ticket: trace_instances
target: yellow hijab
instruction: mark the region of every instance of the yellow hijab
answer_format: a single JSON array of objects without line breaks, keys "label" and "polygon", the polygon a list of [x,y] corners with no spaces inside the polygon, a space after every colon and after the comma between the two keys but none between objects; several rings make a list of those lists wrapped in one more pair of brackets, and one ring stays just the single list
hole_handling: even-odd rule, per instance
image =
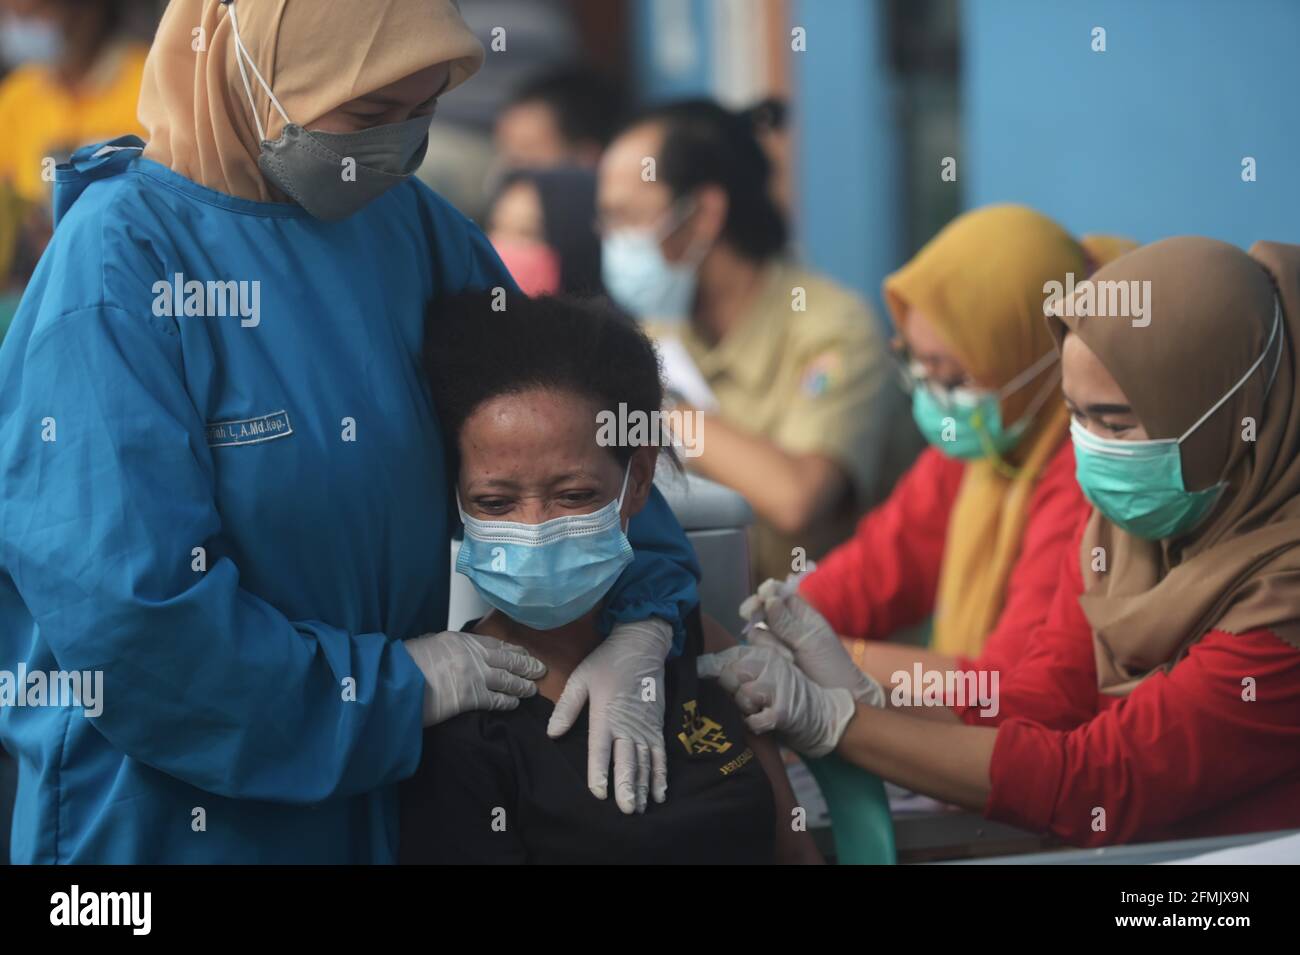
[{"label": "yellow hijab", "polygon": [[[1045,283],[1064,282],[1068,272],[1081,281],[1095,264],[1119,254],[1134,244],[1107,237],[1078,241],[1050,219],[1026,207],[1000,204],[966,213],[949,224],[907,264],[884,281],[884,295],[896,327],[905,328],[908,307],[918,309],[929,320],[982,388],[999,389],[1055,348],[1044,317]],[[1040,473],[1068,437],[1069,415],[1058,397],[1050,394],[1038,407],[1033,422],[1004,462],[981,458],[967,464],[949,522],[936,599],[932,648],[949,656],[978,656],[1004,605],[1008,578],[1019,554],[1033,490]],[[1002,420],[1009,425],[1024,415],[1044,388],[1056,389],[1060,365],[1054,363],[1001,403]]]},{"label": "yellow hijab", "polygon": [[[346,103],[439,63],[451,63],[449,90],[478,71],[484,50],[464,23],[453,0],[236,0],[241,37],[251,56],[291,119],[304,127]],[[139,118],[149,135],[144,155],[209,188],[243,198],[266,201],[273,198],[258,166],[259,141],[252,111],[238,68],[227,6],[217,0],[170,0],[146,62],[139,104]],[[251,83],[260,119],[271,141],[280,137],[285,122],[259,84]]]}]

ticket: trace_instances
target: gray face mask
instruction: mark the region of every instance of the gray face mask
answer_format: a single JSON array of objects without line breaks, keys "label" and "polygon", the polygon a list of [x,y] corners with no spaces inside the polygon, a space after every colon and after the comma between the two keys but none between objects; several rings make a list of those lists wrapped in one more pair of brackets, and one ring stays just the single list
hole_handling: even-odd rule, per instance
[{"label": "gray face mask", "polygon": [[280,138],[273,142],[262,141],[259,166],[266,177],[314,217],[326,221],[335,221],[352,215],[389,189],[407,179],[420,165],[426,153],[431,117],[419,117],[401,123],[386,125],[347,134],[308,131],[296,124],[287,124]]},{"label": "gray face mask", "polygon": [[[234,2],[229,2],[229,8],[238,64],[261,140],[259,166],[266,178],[318,220],[335,221],[348,217],[412,175],[426,156],[431,115],[348,133],[309,131],[291,121],[240,39]],[[245,62],[286,122],[282,135],[276,141],[268,141],[256,111]]]}]

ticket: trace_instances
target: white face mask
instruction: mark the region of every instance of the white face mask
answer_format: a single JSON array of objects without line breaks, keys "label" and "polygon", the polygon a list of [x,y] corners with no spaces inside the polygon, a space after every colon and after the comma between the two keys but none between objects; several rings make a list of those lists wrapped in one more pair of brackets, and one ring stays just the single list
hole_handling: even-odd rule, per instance
[{"label": "white face mask", "polygon": [[623,229],[612,232],[602,240],[602,276],[606,289],[617,304],[638,319],[680,323],[688,318],[692,310],[698,279],[698,268],[707,250],[695,243],[681,262],[669,262],[664,256],[660,242],[681,225],[691,211],[681,212],[681,203],[675,203],[657,223],[649,227]]},{"label": "white face mask", "polygon": [[32,63],[47,64],[57,63],[62,57],[66,46],[61,30],[52,22],[38,18],[6,13],[0,15],[0,62],[11,67]]}]

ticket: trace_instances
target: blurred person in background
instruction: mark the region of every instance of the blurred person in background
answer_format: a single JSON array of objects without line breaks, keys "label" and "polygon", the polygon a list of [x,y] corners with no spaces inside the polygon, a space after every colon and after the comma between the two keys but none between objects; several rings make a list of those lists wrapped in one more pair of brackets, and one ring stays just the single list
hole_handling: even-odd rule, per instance
[{"label": "blurred person in background", "polygon": [[[863,517],[851,539],[828,554],[788,600],[776,579],[764,583],[742,611],[797,636],[826,631],[846,636],[855,662],[883,685],[919,660],[927,670],[1014,670],[1033,630],[1046,617],[1061,561],[1087,506],[1075,480],[1068,412],[1059,399],[1060,363],[1044,318],[1044,283],[1084,277],[1097,265],[1135,245],[1109,236],[1076,240],[1051,219],[1023,206],[1003,205],[974,210],[955,219],[884,283],[885,298],[899,333],[898,349],[913,401],[913,419],[930,444],[884,502]],[[933,621],[929,648],[889,642],[929,618]]]},{"label": "blurred person in background", "polygon": [[569,66],[546,72],[533,78],[517,90],[497,118],[494,134],[498,158],[504,170],[563,166],[594,168],[620,121],[622,100],[612,80],[591,69]]},{"label": "blurred person in background", "polygon": [[476,223],[485,223],[490,200],[498,188],[501,172],[493,137],[494,122],[518,90],[532,78],[582,58],[583,51],[577,23],[569,0],[461,0],[459,7],[467,25],[488,53],[474,83],[460,88],[457,96],[440,107],[439,120],[431,131],[426,158],[416,175]]},{"label": "blurred person in background", "polygon": [[794,146],[788,120],[789,107],[784,99],[777,97],[767,97],[751,108],[756,135],[772,167],[771,188],[773,199],[788,219],[792,215],[794,198],[794,169],[793,152]]},{"label": "blurred person in background", "polygon": [[686,457],[692,469],[741,493],[758,513],[750,547],[757,576],[783,576],[804,559],[814,559],[850,534],[857,514],[880,497],[897,469],[887,431],[903,407],[878,324],[865,303],[847,290],[786,258],[787,222],[771,194],[771,164],[757,140],[751,115],[734,113],[708,100],[691,100],[650,109],[620,133],[603,158],[597,179],[604,285],[617,304],[646,323],[663,351],[667,379],[679,409],[700,416],[701,454]]},{"label": "blurred person in background", "polygon": [[594,295],[601,293],[600,260],[600,240],[595,231],[595,176],[591,170],[577,167],[560,167],[549,169],[519,170],[508,174],[492,203],[487,218],[487,236],[524,293],[534,296],[559,292]]},{"label": "blurred person in background", "polygon": [[0,83],[0,209],[0,286],[11,292],[21,291],[47,242],[52,228],[49,200],[54,164],[64,162],[78,146],[116,136],[144,131],[135,117],[147,47],[122,32],[126,0],[0,0],[0,57],[11,71]]}]

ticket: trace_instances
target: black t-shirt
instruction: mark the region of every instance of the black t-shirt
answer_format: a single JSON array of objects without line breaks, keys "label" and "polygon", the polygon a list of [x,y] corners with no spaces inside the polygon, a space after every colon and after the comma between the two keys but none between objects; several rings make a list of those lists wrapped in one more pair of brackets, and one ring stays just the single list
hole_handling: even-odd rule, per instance
[{"label": "black t-shirt", "polygon": [[668,797],[664,804],[650,802],[644,815],[624,815],[614,802],[612,769],[609,799],[598,800],[587,790],[587,711],[564,737],[552,741],[545,731],[555,705],[539,695],[526,699],[512,712],[469,712],[425,730],[421,763],[415,775],[401,785],[400,863],[654,864],[765,863],[773,862],[775,809],[771,787],[758,758],[746,742],[744,720],[730,697],[714,682],[696,677],[696,659],[702,650],[702,627],[697,613],[688,618],[684,653],[666,664],[665,744],[667,749]]}]

